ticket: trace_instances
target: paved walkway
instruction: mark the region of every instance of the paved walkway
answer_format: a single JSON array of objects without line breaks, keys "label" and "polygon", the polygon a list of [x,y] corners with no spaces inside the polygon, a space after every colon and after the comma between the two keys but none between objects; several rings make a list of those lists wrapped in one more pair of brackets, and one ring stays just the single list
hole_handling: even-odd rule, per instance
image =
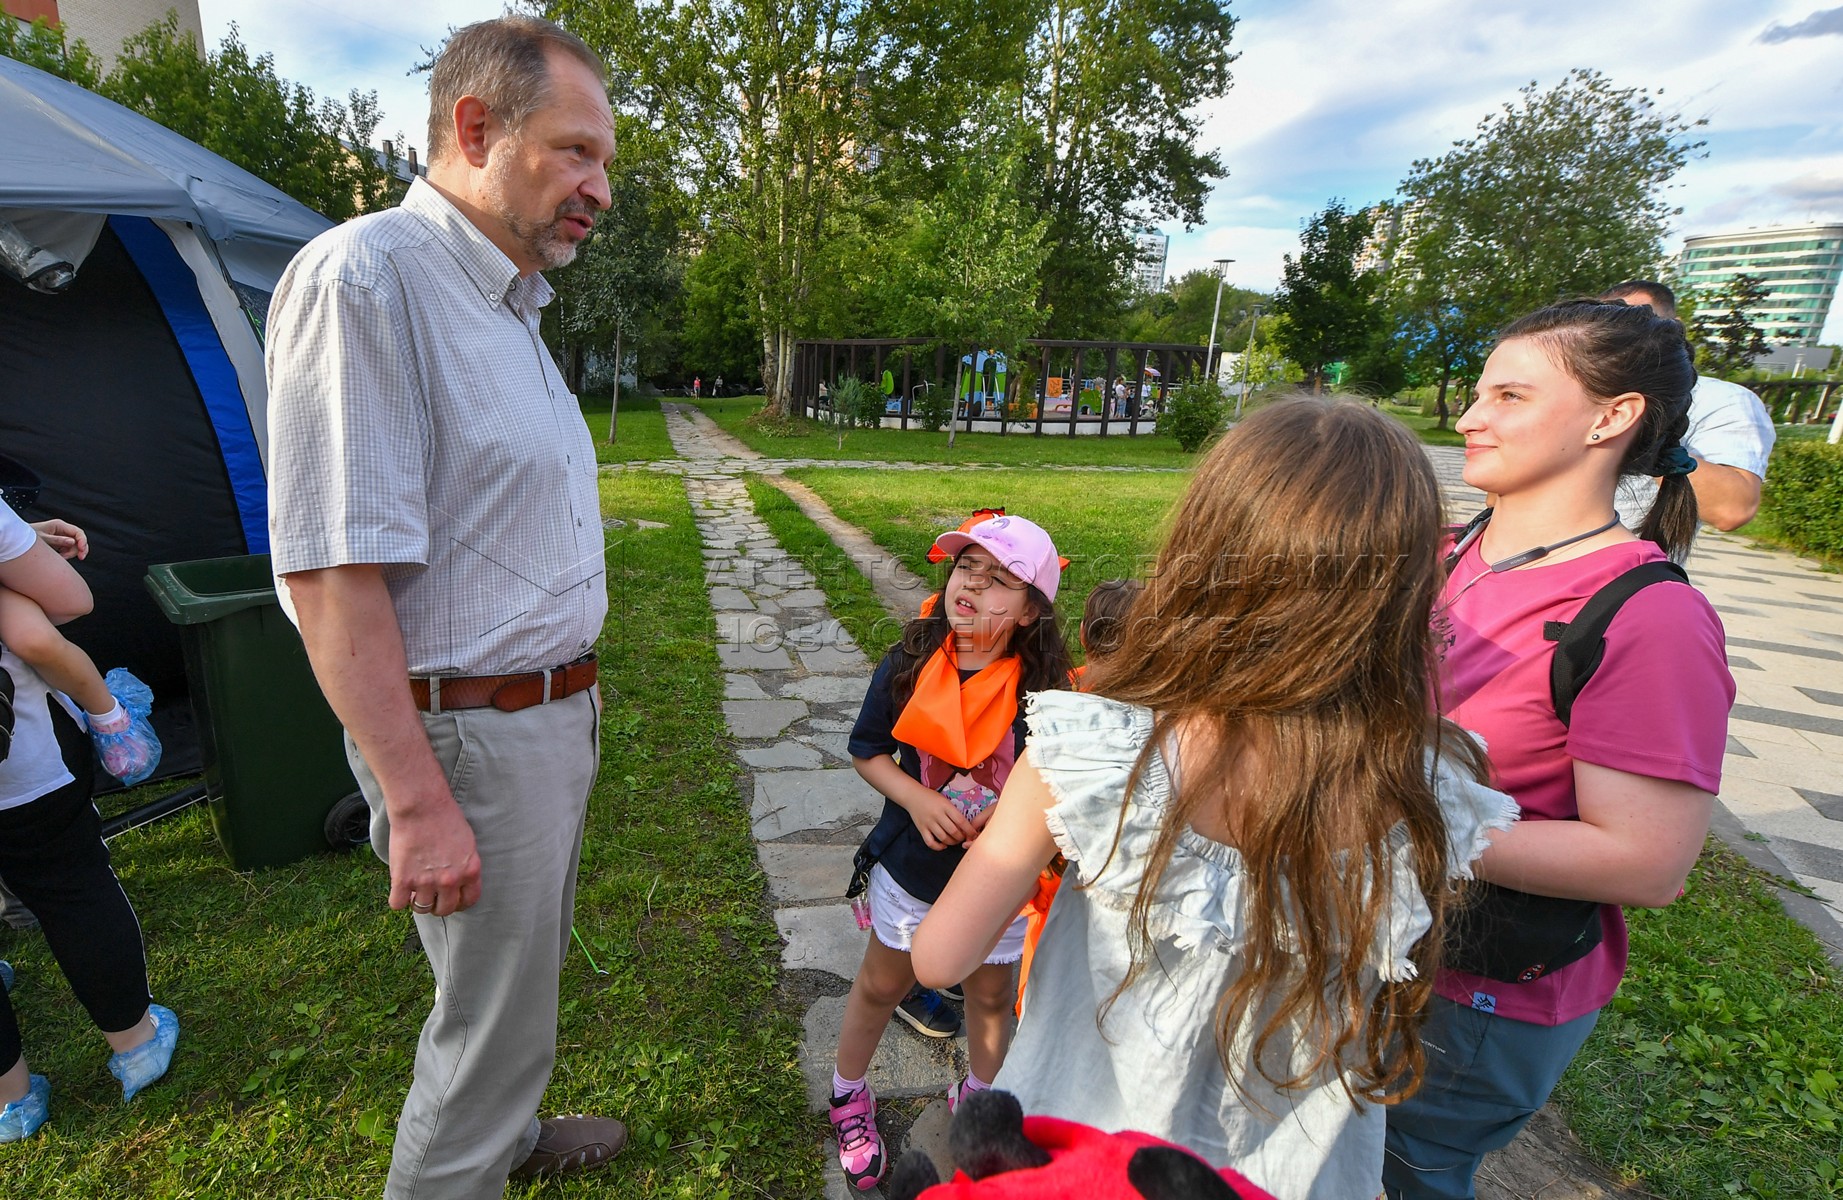
[{"label": "paved walkway", "polygon": [[[726,685],[725,713],[741,759],[752,771],[752,829],[769,886],[789,987],[807,1003],[802,1061],[812,1109],[822,1110],[846,992],[865,942],[843,897],[853,852],[880,812],[881,801],[852,770],[845,741],[874,665],[831,616],[812,575],[784,551],[754,512],[742,476],[809,466],[941,471],[941,465],[769,458],[753,453],[690,406],[664,405],[677,459],[608,467],[682,474],[700,530]],[[1753,861],[1815,893],[1819,901],[1785,891],[1788,908],[1822,937],[1843,963],[1843,937],[1830,906],[1843,905],[1843,789],[1836,779],[1843,748],[1843,577],[1825,574],[1787,553],[1752,549],[1742,537],[1704,533],[1691,560],[1692,574],[1723,616],[1740,696],[1733,714],[1717,828]],[[945,1161],[943,1091],[965,1067],[962,1040],[927,1041],[894,1024],[872,1065],[871,1081],[887,1105],[883,1120],[893,1153],[915,1142]],[[1547,1119],[1488,1161],[1479,1183],[1483,1200],[1579,1200],[1621,1196],[1579,1152],[1559,1120]],[[1429,447],[1451,513],[1470,514],[1483,498],[1460,479],[1464,453],[1457,448]],[[870,579],[894,578],[899,565],[868,541],[846,545]],[[848,1196],[828,1143],[827,1196]],[[822,524],[829,515],[810,493],[795,498]],[[906,595],[884,597],[907,612]]]}]

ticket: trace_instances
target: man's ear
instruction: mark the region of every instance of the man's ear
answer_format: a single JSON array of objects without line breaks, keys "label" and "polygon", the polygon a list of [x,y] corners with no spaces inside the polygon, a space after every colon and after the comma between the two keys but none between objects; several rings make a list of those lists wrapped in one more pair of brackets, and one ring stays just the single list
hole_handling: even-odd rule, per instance
[{"label": "man's ear", "polygon": [[498,123],[489,107],[477,96],[465,95],[456,102],[452,116],[457,151],[470,165],[478,169],[486,166],[488,146]]}]

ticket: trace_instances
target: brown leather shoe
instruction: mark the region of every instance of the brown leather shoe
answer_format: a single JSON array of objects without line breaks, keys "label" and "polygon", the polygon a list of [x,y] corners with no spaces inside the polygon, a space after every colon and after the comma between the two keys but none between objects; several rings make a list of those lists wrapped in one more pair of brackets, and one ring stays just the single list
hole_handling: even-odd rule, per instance
[{"label": "brown leather shoe", "polygon": [[610,1161],[624,1148],[628,1138],[626,1127],[618,1120],[578,1115],[572,1115],[540,1120],[540,1139],[527,1158],[512,1170],[511,1177],[520,1179],[593,1169]]}]

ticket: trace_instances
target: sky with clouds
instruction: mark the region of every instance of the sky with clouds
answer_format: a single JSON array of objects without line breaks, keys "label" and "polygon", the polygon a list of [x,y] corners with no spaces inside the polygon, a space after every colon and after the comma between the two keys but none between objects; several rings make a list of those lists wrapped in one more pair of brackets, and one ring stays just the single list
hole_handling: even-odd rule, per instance
[{"label": "sky with clouds", "polygon": [[[1296,250],[1299,224],[1333,196],[1361,206],[1390,196],[1415,158],[1437,156],[1530,81],[1549,88],[1575,66],[1599,69],[1615,83],[1664,89],[1664,103],[1703,120],[1707,154],[1682,170],[1673,188],[1677,236],[1843,217],[1843,8],[1814,0],[1393,0],[1232,0],[1236,16],[1234,87],[1204,111],[1203,143],[1219,149],[1231,174],[1215,186],[1201,227],[1169,226],[1173,274],[1230,256],[1229,282],[1265,290],[1278,282],[1283,254]],[[216,42],[235,20],[251,50],[273,53],[281,75],[337,97],[354,88],[378,91],[385,118],[379,136],[406,133],[410,145],[425,145],[426,91],[422,77],[405,74],[451,27],[501,12],[501,0],[198,0],[206,36]],[[1833,310],[1824,341],[1843,341],[1843,304]]]}]

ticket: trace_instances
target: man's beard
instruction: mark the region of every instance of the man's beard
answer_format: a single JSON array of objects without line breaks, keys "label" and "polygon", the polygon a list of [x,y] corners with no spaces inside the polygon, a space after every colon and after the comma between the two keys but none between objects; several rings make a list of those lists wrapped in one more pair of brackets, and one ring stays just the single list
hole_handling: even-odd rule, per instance
[{"label": "man's beard", "polygon": [[486,196],[494,212],[531,259],[540,263],[545,270],[559,269],[570,264],[576,256],[580,243],[564,233],[563,224],[567,217],[580,217],[593,223],[595,211],[579,197],[574,196],[560,204],[550,219],[542,221],[527,220],[514,211],[506,200],[500,171],[496,170],[488,174]]}]

